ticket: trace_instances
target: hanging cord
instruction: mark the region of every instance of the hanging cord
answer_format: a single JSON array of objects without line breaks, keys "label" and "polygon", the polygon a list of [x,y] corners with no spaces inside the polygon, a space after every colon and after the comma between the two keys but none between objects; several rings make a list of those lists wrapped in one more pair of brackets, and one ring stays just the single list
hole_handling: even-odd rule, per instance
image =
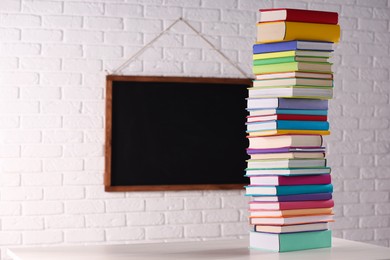
[{"label": "hanging cord", "polygon": [[199,36],[209,45],[216,51],[229,63],[241,73],[245,78],[249,78],[245,72],[236,64],[220,50],[213,44],[202,34],[191,25],[188,21],[181,17],[180,17],[176,20],[169,26],[138,51],[129,58],[122,64],[116,69],[113,72],[114,75],[119,72],[127,66],[136,58],[140,55],[155,42],[167,32],[175,25],[179,22],[181,21],[185,24],[193,31]]}]

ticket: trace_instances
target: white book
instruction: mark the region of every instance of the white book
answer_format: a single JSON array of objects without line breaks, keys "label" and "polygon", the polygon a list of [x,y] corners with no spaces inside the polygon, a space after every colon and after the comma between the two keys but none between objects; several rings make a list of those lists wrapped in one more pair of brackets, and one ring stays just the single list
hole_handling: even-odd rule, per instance
[{"label": "white book", "polygon": [[254,137],[248,138],[249,142],[249,148],[254,149],[266,149],[286,147],[318,147],[322,146],[323,141],[322,136],[318,135],[278,135],[280,136],[258,137]]},{"label": "white book", "polygon": [[286,158],[284,159],[303,158],[308,158],[312,159],[317,158],[317,159],[324,158],[325,154],[322,152],[288,152],[284,153],[266,153],[252,154],[250,155],[250,159],[279,159]]},{"label": "white book", "polygon": [[253,87],[257,87],[278,86],[292,86],[296,85],[307,86],[317,86],[332,87],[333,85],[333,80],[325,79],[302,78],[283,78],[281,79],[257,80],[253,81]]},{"label": "white book", "polygon": [[249,98],[267,98],[274,97],[291,98],[295,97],[296,98],[306,98],[327,99],[331,99],[333,96],[333,88],[329,87],[318,87],[296,86],[287,86],[283,87],[259,88],[254,89],[252,88],[249,89]]},{"label": "white book", "polygon": [[279,233],[289,233],[298,232],[311,231],[324,230],[329,229],[329,224],[325,222],[323,223],[318,223],[303,224],[295,225],[278,226],[258,225],[253,225],[251,226],[251,230],[255,232]]},{"label": "white book", "polygon": [[288,217],[278,218],[272,217],[268,218],[264,217],[260,218],[250,218],[250,224],[257,225],[286,225],[301,224],[317,222],[330,222],[334,220],[333,215],[329,214],[324,214],[326,215],[322,215],[300,216]]},{"label": "white book", "polygon": [[296,168],[317,167],[322,167],[326,166],[326,160],[324,159],[270,159],[266,160],[250,159],[252,160],[247,160],[247,167],[250,168]]},{"label": "white book", "polygon": [[275,175],[282,176],[286,176],[307,175],[326,174],[330,174],[331,170],[328,166],[324,168],[285,168],[263,169],[246,169],[246,176],[271,176]]}]

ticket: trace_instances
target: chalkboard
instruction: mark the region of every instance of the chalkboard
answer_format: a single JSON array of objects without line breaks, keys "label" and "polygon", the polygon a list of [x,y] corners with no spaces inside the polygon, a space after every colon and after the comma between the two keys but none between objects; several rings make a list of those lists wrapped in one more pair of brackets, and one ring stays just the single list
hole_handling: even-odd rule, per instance
[{"label": "chalkboard", "polygon": [[251,80],[224,78],[192,78],[125,76],[107,75],[106,110],[105,182],[105,191],[177,190],[224,189],[242,189],[248,179],[243,177],[247,157],[245,149],[248,145],[245,132],[247,87],[251,84]]}]

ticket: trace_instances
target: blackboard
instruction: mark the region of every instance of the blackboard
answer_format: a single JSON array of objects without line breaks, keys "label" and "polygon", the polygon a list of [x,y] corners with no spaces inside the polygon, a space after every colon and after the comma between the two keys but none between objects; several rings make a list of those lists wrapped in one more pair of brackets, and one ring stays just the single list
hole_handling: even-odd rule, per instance
[{"label": "blackboard", "polygon": [[252,82],[247,79],[215,78],[144,77],[140,76],[123,76],[107,75],[106,107],[105,184],[105,191],[179,190],[220,189],[242,189],[248,179],[243,177],[247,157],[245,149],[248,145],[245,132],[247,89]]}]

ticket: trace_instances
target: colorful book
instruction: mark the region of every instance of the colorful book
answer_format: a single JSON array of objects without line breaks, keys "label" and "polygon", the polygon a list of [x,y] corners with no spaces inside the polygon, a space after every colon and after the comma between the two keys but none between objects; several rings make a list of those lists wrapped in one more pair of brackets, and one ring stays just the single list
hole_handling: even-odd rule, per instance
[{"label": "colorful book", "polygon": [[268,159],[264,160],[258,159],[251,159],[247,160],[247,168],[302,168],[324,167],[326,166],[326,159],[311,159],[304,158],[300,159]]},{"label": "colorful book", "polygon": [[317,50],[325,51],[329,51],[329,52],[333,51],[333,43],[331,42],[322,42],[304,41],[298,40],[300,41],[290,41],[280,42],[261,44],[257,44],[253,45],[253,54],[276,52],[278,52],[296,50],[312,50],[319,51]]},{"label": "colorful book", "polygon": [[322,136],[318,135],[280,135],[282,136],[259,137],[249,138],[249,148],[267,149],[271,148],[294,147],[321,147],[323,142]]},{"label": "colorful book", "polygon": [[331,247],[332,242],[332,236],[330,230],[323,231],[319,231],[303,232],[280,234],[276,234],[259,232],[250,232],[250,248],[267,250],[279,252],[284,252],[302,250],[320,248],[324,248]]},{"label": "colorful book", "polygon": [[249,209],[252,210],[284,210],[301,209],[322,208],[331,208],[334,206],[334,202],[331,198],[330,200],[314,201],[300,201],[278,202],[257,202],[251,201],[249,204]]},{"label": "colorful book", "polygon": [[291,50],[293,51],[288,51],[276,52],[266,53],[254,54],[253,56],[253,60],[269,59],[287,57],[295,56],[310,57],[315,57],[330,58],[332,52],[326,51],[317,51],[297,50]]},{"label": "colorful book", "polygon": [[263,109],[267,108],[290,109],[294,109],[298,110],[302,109],[307,110],[328,110],[328,100],[301,99],[297,98],[296,99],[278,98],[267,98],[257,99],[247,98],[247,105],[248,109]]},{"label": "colorful book", "polygon": [[271,120],[273,121],[258,122],[254,122],[246,123],[247,127],[247,132],[261,131],[281,129],[284,130],[288,129],[291,130],[328,130],[329,128],[329,122],[325,121],[305,121],[283,120]]},{"label": "colorful book", "polygon": [[316,57],[296,56],[291,56],[289,57],[284,57],[265,59],[261,59],[253,60],[253,66],[258,66],[270,64],[274,64],[292,62],[301,62],[299,61],[306,62],[313,62],[324,63],[328,63],[329,59],[330,58],[322,57]]},{"label": "colorful book", "polygon": [[301,61],[299,62],[290,62],[275,64],[269,64],[265,65],[253,66],[253,74],[259,74],[276,73],[296,71],[313,72],[332,73],[331,69],[332,65],[331,63],[325,63],[305,62]]},{"label": "colorful book", "polygon": [[332,222],[334,221],[333,216],[332,214],[326,214],[324,215],[299,216],[285,217],[284,218],[278,217],[274,217],[254,218],[250,218],[250,224],[255,225],[289,225],[302,224],[320,222]]},{"label": "colorful book", "polygon": [[258,154],[263,154],[282,153],[288,153],[292,152],[297,153],[306,153],[311,152],[309,153],[318,152],[325,153],[325,147],[282,147],[280,148],[268,148],[263,149],[259,148],[247,148],[247,154],[251,155]]},{"label": "colorful book", "polygon": [[309,224],[291,225],[281,226],[261,225],[251,225],[250,230],[250,231],[255,232],[276,233],[292,233],[310,231],[314,231],[327,230],[329,227],[328,223],[311,223]]},{"label": "colorful book", "polygon": [[282,217],[303,216],[316,215],[329,214],[333,214],[332,208],[309,208],[307,209],[301,209],[281,210],[249,210],[249,216],[254,218],[257,217]]},{"label": "colorful book", "polygon": [[[252,117],[259,116],[276,115],[274,114],[281,115],[304,115],[323,116],[327,116],[328,112],[327,110],[319,110],[299,109],[280,109],[276,108],[278,109],[247,109],[249,112],[249,116]],[[317,120],[312,120],[315,121]]]},{"label": "colorful book", "polygon": [[283,159],[281,158],[287,159],[292,158],[290,159],[297,158],[313,158],[311,159],[320,158],[324,158],[325,156],[324,152],[287,152],[283,153],[256,153],[250,154],[250,159]]},{"label": "colorful book", "polygon": [[325,79],[302,78],[284,78],[282,79],[258,80],[253,81],[253,88],[260,87],[282,86],[315,86],[328,87],[332,87],[333,85],[333,80]]},{"label": "colorful book", "polygon": [[322,175],[297,176],[254,176],[249,178],[250,180],[250,185],[266,185],[264,186],[271,185],[277,186],[296,185],[302,185],[325,184],[330,184],[331,182],[331,175],[329,174],[324,174]]},{"label": "colorful book", "polygon": [[331,24],[309,23],[299,22],[280,21],[276,22],[257,23],[257,43],[265,43],[298,40],[315,41],[334,42],[338,42],[340,37],[340,26],[336,24]]},{"label": "colorful book", "polygon": [[258,176],[289,176],[308,175],[329,174],[331,173],[331,168],[329,167],[323,167],[321,168],[266,168],[262,169],[258,168],[249,168],[245,169],[246,173],[245,177]]},{"label": "colorful book", "polygon": [[327,116],[317,115],[306,115],[286,114],[272,114],[274,115],[254,116],[248,116],[247,118],[247,122],[251,123],[268,121],[275,120],[284,120],[305,121],[327,121]]},{"label": "colorful book", "polygon": [[328,193],[333,192],[333,188],[332,184],[326,184],[322,185],[302,185],[280,186],[246,186],[246,195],[249,196],[255,195],[259,196],[278,195],[290,195],[299,194],[322,193]]},{"label": "colorful book", "polygon": [[306,72],[302,72],[294,71],[292,72],[285,72],[277,73],[261,74],[255,75],[255,79],[258,80],[274,79],[289,78],[305,78],[324,79],[333,79],[333,74],[329,73],[322,73]]},{"label": "colorful book", "polygon": [[337,24],[338,22],[338,13],[336,12],[321,11],[313,10],[291,9],[287,8],[276,8],[274,9],[260,9],[260,18],[259,22],[285,21],[302,22],[308,23]]},{"label": "colorful book", "polygon": [[319,201],[328,200],[332,199],[332,193],[315,193],[313,194],[298,194],[294,195],[276,196],[253,196],[251,197],[253,202],[277,202],[298,201]]},{"label": "colorful book", "polygon": [[331,99],[333,96],[333,87],[322,87],[300,86],[283,86],[281,87],[274,87],[252,88],[249,89],[249,98],[268,98],[272,97],[291,98],[297,98],[320,99]]}]

